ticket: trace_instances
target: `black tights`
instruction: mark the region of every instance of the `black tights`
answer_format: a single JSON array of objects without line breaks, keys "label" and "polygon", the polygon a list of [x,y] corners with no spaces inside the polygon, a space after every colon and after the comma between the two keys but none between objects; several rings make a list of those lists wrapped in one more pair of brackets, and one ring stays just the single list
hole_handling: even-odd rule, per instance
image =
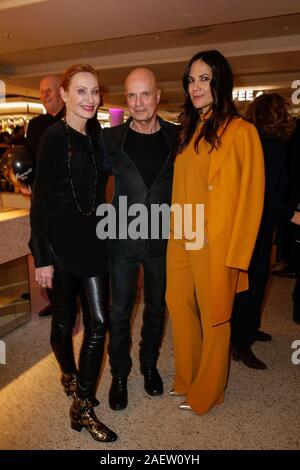
[{"label": "black tights", "polygon": [[94,396],[103,356],[105,338],[107,327],[109,295],[109,279],[107,274],[95,277],[83,278],[63,270],[60,266],[54,264],[54,272],[53,287],[50,293],[50,298],[53,311],[50,341],[53,351],[63,373],[77,373],[73,350],[72,332],[76,321],[76,298],[78,293],[81,302],[84,330],[84,337],[80,352],[78,378],[79,376],[79,394],[81,398],[90,398]]}]

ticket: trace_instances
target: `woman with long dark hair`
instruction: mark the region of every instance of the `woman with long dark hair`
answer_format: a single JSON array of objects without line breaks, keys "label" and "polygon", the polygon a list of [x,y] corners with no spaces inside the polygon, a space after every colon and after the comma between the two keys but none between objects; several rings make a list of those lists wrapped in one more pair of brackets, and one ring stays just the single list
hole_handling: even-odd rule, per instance
[{"label": "woman with long dark hair", "polygon": [[[193,207],[192,217],[183,217],[183,224],[176,223],[175,214],[171,221],[171,235],[168,247],[167,264],[167,302],[173,326],[176,373],[174,387],[170,395],[185,395],[185,402],[179,406],[184,410],[192,410],[199,414],[207,413],[213,406],[223,402],[228,370],[230,333],[230,318],[235,292],[247,289],[247,272],[258,230],[262,211],[264,188],[264,171],[262,151],[258,134],[254,126],[238,116],[232,99],[233,77],[229,63],[220,52],[213,50],[200,52],[191,58],[186,67],[183,78],[183,85],[186,97],[181,122],[181,129],[175,164],[172,203],[181,206],[183,214],[186,203]],[[204,204],[203,246],[193,246],[193,237],[199,236],[199,224],[197,218],[197,204]],[[183,236],[179,229],[183,227]]]},{"label": "woman with long dark hair", "polygon": [[[97,206],[104,201],[104,195],[106,179],[103,169],[103,154],[101,141],[100,126],[92,133],[86,124],[96,113],[100,100],[99,82],[97,72],[88,65],[75,65],[68,68],[63,77],[60,92],[66,108],[65,118],[51,126],[45,131],[40,148],[34,185],[31,212],[31,248],[34,256],[36,269],[35,273],[36,281],[43,287],[49,289],[52,309],[51,344],[62,373],[61,381],[66,393],[75,397],[70,410],[71,427],[76,430],[87,429],[95,440],[105,442],[117,440],[116,434],[98,420],[93,408],[97,404],[95,393],[103,355],[108,314],[109,284],[106,247],[105,242],[97,238],[96,233],[97,218],[96,213]],[[76,298],[79,294],[83,318],[84,336],[77,368],[73,352],[72,332],[76,319]]]},{"label": "woman with long dark hair", "polygon": [[276,224],[281,220],[287,222],[299,223],[299,217],[300,213],[289,207],[284,202],[284,192],[287,188],[287,143],[293,133],[295,125],[288,113],[287,103],[278,93],[262,94],[249,104],[246,113],[246,118],[255,125],[260,135],[264,154],[266,186],[262,219],[257,240],[249,269],[249,290],[237,294],[234,305],[231,324],[232,330],[232,355],[234,360],[240,360],[248,367],[255,369],[267,369],[266,364],[256,357],[251,348],[252,344],[257,340],[264,341],[271,341],[271,335],[259,330],[263,304],[269,273],[273,234]]}]

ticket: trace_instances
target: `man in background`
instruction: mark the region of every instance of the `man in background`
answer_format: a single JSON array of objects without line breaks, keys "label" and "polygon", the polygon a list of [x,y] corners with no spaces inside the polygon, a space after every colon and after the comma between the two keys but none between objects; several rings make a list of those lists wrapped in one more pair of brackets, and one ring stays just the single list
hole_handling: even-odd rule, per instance
[{"label": "man in background", "polygon": [[[44,132],[47,128],[62,118],[64,114],[64,104],[60,95],[60,77],[53,75],[42,77],[39,88],[40,94],[40,99],[46,110],[46,114],[40,115],[30,120],[28,126],[25,147],[28,151],[33,161],[37,160],[40,143]],[[39,316],[44,317],[52,314],[51,308],[50,304],[39,312]],[[31,188],[22,187],[21,191],[23,195],[31,196]]]}]

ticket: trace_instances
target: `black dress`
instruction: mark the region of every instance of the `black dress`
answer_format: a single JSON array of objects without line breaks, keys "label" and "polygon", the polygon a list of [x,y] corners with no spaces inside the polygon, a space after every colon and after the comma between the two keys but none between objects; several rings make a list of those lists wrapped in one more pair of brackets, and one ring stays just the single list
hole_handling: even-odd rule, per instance
[{"label": "black dress", "polygon": [[55,257],[66,270],[82,277],[90,277],[102,274],[107,271],[107,261],[106,242],[97,238],[96,231],[96,226],[100,219],[95,213],[87,216],[80,212],[76,204],[70,181],[67,162],[68,148],[68,133],[72,151],[71,162],[72,178],[77,199],[82,210],[87,212],[91,208],[94,197],[95,170],[90,145],[91,141],[98,174],[95,203],[96,207],[105,201],[105,190],[106,176],[103,169],[102,138],[101,129],[88,137],[68,126],[68,132],[64,121],[59,121],[47,129],[44,133],[39,151],[30,216],[31,222],[31,235],[30,246],[34,256],[36,267],[52,265]]}]

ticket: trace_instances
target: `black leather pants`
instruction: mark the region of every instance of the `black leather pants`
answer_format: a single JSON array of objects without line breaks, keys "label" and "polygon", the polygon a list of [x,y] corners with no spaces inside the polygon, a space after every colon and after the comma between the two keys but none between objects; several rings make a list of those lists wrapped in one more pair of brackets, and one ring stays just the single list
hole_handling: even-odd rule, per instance
[{"label": "black leather pants", "polygon": [[107,274],[95,277],[83,278],[63,270],[60,266],[54,264],[54,273],[53,286],[50,297],[51,303],[53,309],[51,335],[50,339],[53,351],[63,373],[77,373],[73,350],[72,332],[76,321],[76,299],[78,294],[80,299],[83,317],[84,335],[80,353],[78,373],[80,389],[79,394],[81,398],[90,398],[94,396],[102,360],[107,326],[109,295],[109,279]]}]

